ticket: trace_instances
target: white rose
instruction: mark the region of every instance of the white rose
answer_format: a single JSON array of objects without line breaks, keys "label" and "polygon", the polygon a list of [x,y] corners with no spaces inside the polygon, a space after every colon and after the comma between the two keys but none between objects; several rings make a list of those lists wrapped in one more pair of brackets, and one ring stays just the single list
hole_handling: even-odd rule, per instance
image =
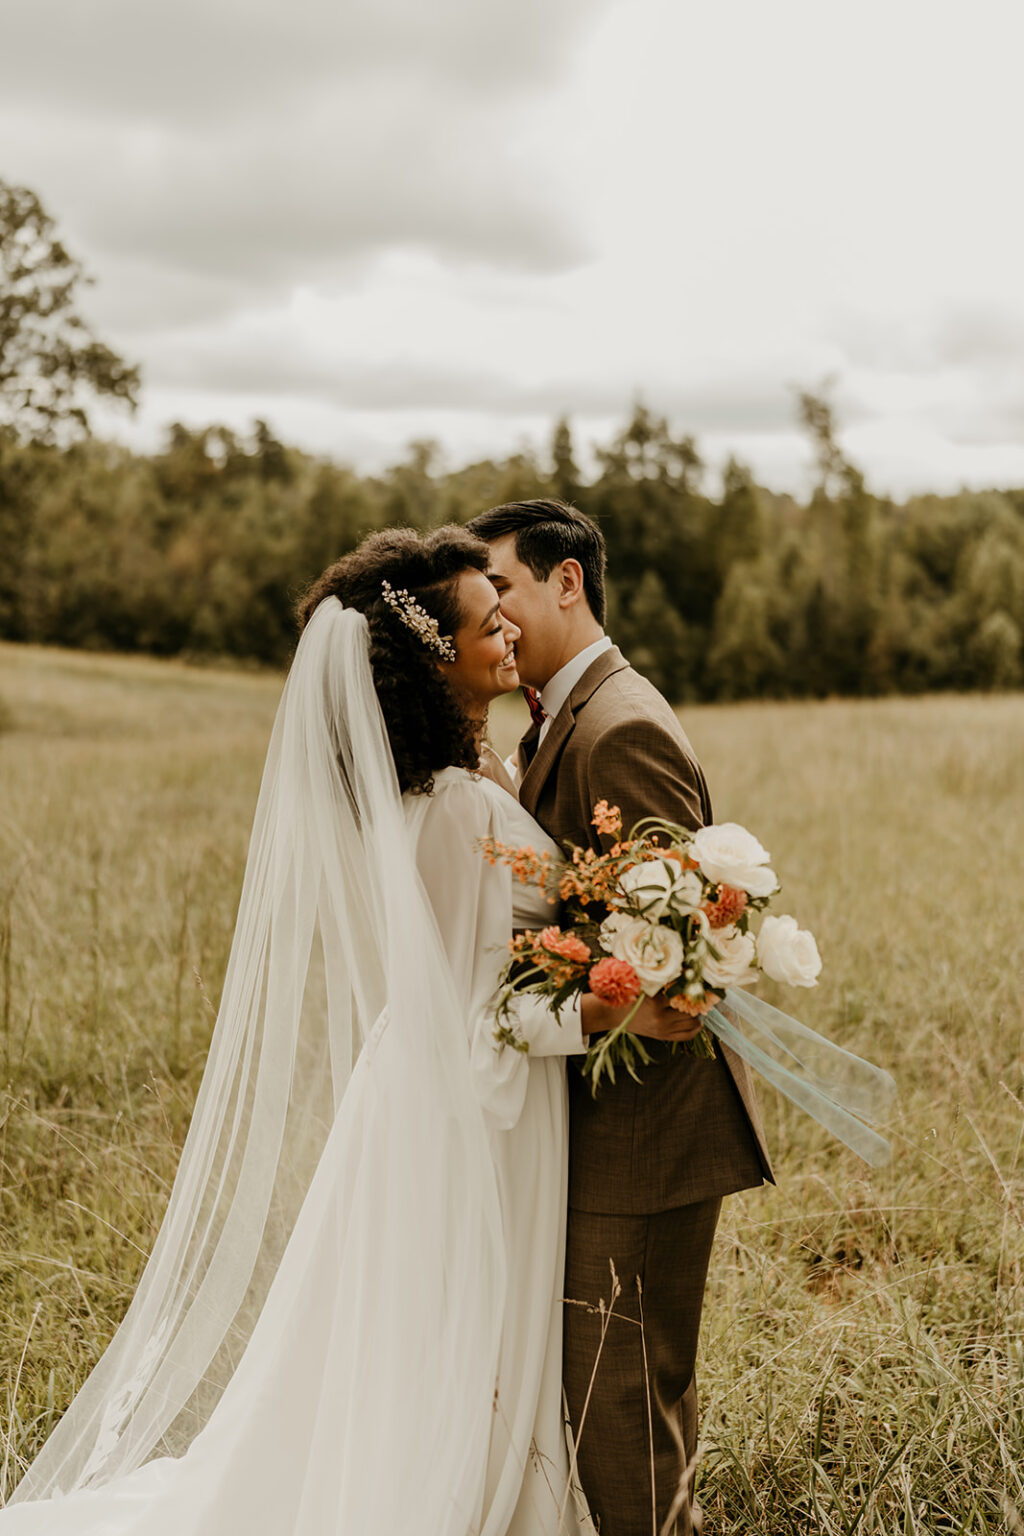
[{"label": "white rose", "polygon": [[703,884],[694,871],[685,870],[674,860],[656,859],[629,866],[618,878],[619,887],[647,919],[659,921],[669,909],[684,915],[698,909],[703,898]]},{"label": "white rose", "polygon": [[683,968],[684,951],[682,939],[674,929],[653,924],[642,918],[629,919],[619,915],[609,918],[602,926],[602,945],[610,950],[613,956],[630,964],[635,969],[645,994],[652,996],[678,978]]},{"label": "white rose", "polygon": [[739,888],[755,898],[769,896],[777,887],[777,876],[767,866],[770,855],[753,835],[740,825],[732,823],[710,825],[699,829],[694,836],[689,851],[709,881]]},{"label": "white rose", "polygon": [[703,977],[707,984],[719,989],[749,984],[757,979],[758,974],[755,968],[756,948],[754,939],[748,934],[740,931],[732,924],[711,932],[707,937],[707,943],[718,952],[718,959],[708,949],[703,965]]},{"label": "white rose", "polygon": [[768,916],[764,918],[757,938],[757,954],[759,962],[766,974],[774,980],[793,986],[812,987],[816,985],[822,964],[814,936],[810,931],[800,929],[792,916],[785,915],[780,917]]},{"label": "white rose", "polygon": [[682,870],[669,902],[670,909],[680,915],[691,915],[699,912],[705,899],[704,884],[699,874],[693,870]]},{"label": "white rose", "polygon": [[637,920],[624,913],[613,912],[601,925],[599,932],[599,942],[606,951],[612,954],[615,936],[621,928],[629,926]]}]

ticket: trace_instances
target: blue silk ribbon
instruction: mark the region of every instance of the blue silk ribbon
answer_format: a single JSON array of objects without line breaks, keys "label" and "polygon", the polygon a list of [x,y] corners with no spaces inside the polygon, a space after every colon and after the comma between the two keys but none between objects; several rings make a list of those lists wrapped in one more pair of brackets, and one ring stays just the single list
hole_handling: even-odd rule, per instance
[{"label": "blue silk ribbon", "polygon": [[872,1166],[882,1166],[891,1159],[891,1144],[874,1128],[890,1117],[897,1095],[896,1083],[889,1073],[847,1051],[758,998],[731,987],[723,1000],[705,1016],[705,1027],[777,1089]]}]

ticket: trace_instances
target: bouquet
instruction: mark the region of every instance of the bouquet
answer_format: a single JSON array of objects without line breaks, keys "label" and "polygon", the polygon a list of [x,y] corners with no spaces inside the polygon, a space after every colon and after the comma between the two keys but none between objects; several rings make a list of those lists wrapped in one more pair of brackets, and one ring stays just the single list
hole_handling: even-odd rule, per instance
[{"label": "bouquet", "polygon": [[[590,1045],[583,1068],[595,1095],[603,1077],[613,1082],[620,1067],[637,1079],[637,1064],[651,1061],[642,1039],[628,1029],[644,998],[660,995],[682,1014],[703,1018],[725,1000],[726,990],[750,986],[764,973],[776,981],[804,987],[815,987],[822,966],[814,936],[789,916],[762,915],[779,888],[769,854],[748,830],[731,822],[694,831],[651,817],[640,822],[623,839],[620,811],[601,800],[594,808],[593,824],[601,835],[619,838],[605,854],[570,845],[565,861],[486,838],[480,846],[487,859],[510,865],[517,880],[542,887],[552,902],[562,899],[562,924],[515,935],[501,980],[495,1036],[500,1045],[523,1051],[529,1049],[509,1022],[512,999],[526,991],[547,997],[556,1012],[572,996],[588,991],[613,1006],[630,1008],[621,1022]],[[706,1057],[715,1054],[707,1029],[678,1047]]]}]

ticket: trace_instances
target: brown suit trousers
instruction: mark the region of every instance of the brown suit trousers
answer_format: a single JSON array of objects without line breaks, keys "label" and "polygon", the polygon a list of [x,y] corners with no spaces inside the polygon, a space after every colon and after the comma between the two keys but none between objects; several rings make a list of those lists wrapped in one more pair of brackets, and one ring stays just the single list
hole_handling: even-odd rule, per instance
[{"label": "brown suit trousers", "polygon": [[[703,1295],[713,1236],[723,1195],[773,1178],[751,1081],[744,1063],[717,1045],[712,1062],[661,1048],[637,1085],[626,1075],[593,1096],[579,1072],[570,1067],[570,1152],[564,1362],[565,1387],[579,1452],[580,1479],[603,1536],[648,1536],[659,1529],[682,1489],[675,1530],[685,1536],[693,1529],[685,1473],[696,1449],[697,1421],[694,1369]],[[694,829],[713,820],[706,780],[677,718],[665,700],[612,648],[593,661],[538,746],[535,726],[520,743],[521,801],[553,838],[599,849],[604,845],[590,821],[596,801],[619,805],[626,831],[639,819],[653,815]],[[603,1337],[599,1302],[609,1300],[613,1263],[622,1292]]]}]

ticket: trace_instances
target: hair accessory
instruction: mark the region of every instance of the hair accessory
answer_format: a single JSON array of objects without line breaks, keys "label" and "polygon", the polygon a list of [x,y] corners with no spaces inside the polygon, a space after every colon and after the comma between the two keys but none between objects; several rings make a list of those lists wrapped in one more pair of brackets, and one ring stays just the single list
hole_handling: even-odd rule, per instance
[{"label": "hair accessory", "polygon": [[424,644],[436,650],[444,660],[455,662],[456,650],[452,637],[440,635],[437,619],[432,616],[404,589],[394,590],[388,580],[384,579],[382,583],[382,598],[397,614],[403,624],[415,633]]}]

